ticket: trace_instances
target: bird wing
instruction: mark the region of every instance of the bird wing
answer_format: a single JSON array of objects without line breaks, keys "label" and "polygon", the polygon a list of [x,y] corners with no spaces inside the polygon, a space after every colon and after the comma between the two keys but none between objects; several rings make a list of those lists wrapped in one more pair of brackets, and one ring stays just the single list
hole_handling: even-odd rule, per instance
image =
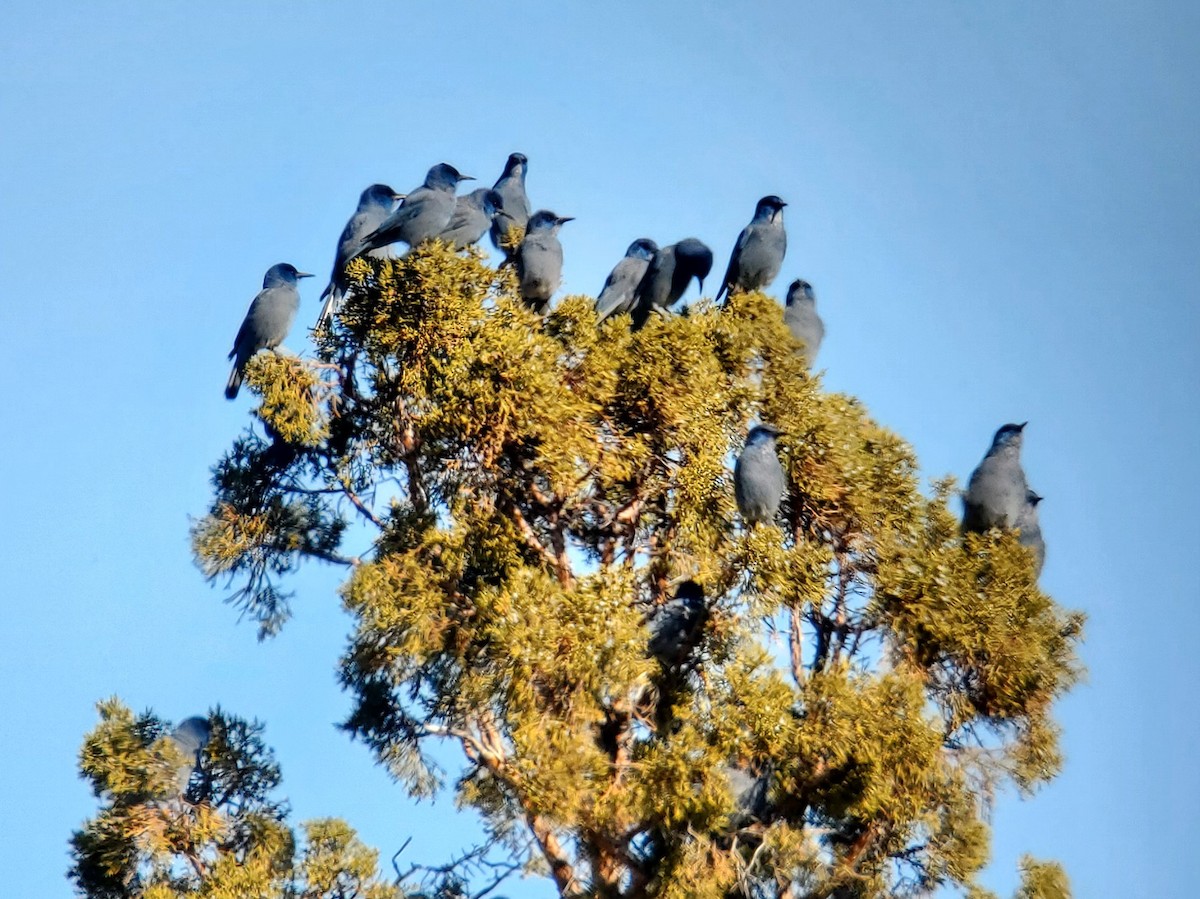
[{"label": "bird wing", "polygon": [[258,313],[260,302],[269,289],[264,287],[253,299],[237,333],[231,350],[227,358],[232,359],[238,354],[239,347],[243,345],[243,341],[247,338],[254,327],[254,321]]},{"label": "bird wing", "polygon": [[359,246],[366,235],[376,230],[386,219],[389,212],[381,207],[374,207],[355,213],[348,222],[340,237],[335,265],[340,273],[341,268],[356,255]]},{"label": "bird wing", "polygon": [[630,311],[638,285],[650,264],[649,260],[628,257],[621,260],[610,273],[596,301],[597,325],[612,315]]},{"label": "bird wing", "polygon": [[459,229],[472,232],[478,229],[478,217],[486,215],[481,205],[477,203],[472,195],[467,194],[456,198],[454,208],[449,222],[442,233],[447,235]]},{"label": "bird wing", "polygon": [[748,226],[741,231],[733,249],[727,269],[722,281],[722,285],[713,301],[719,301],[723,295],[731,291],[740,256],[749,240],[752,226]]},{"label": "bird wing", "polygon": [[251,329],[247,336],[253,340],[252,354],[261,348],[278,346],[286,337],[291,327],[300,302],[299,289],[289,285],[280,285],[263,290],[255,299],[247,316]]},{"label": "bird wing", "polygon": [[415,218],[422,212],[426,200],[432,192],[427,188],[421,187],[408,194],[397,209],[392,212],[371,232],[364,236],[356,255],[361,255],[362,252],[395,242],[395,239],[387,239],[402,229],[403,225]]}]

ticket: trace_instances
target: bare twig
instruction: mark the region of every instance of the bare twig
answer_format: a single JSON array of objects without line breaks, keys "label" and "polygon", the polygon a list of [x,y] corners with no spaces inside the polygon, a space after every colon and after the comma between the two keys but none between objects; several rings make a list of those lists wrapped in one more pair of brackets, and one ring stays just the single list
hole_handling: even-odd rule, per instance
[{"label": "bare twig", "polygon": [[789,645],[791,671],[795,682],[798,687],[802,687],[805,681],[805,674],[803,664],[803,637],[800,611],[796,609],[789,610],[790,622]]},{"label": "bare twig", "polygon": [[360,565],[362,561],[360,557],[356,556],[344,556],[337,553],[314,550],[303,550],[302,554],[313,558],[332,563],[349,567],[354,567]]},{"label": "bare twig", "polygon": [[352,503],[359,512],[379,529],[384,530],[384,523],[375,514],[351,488],[348,479],[343,478],[341,482],[342,486],[341,491],[346,498]]}]

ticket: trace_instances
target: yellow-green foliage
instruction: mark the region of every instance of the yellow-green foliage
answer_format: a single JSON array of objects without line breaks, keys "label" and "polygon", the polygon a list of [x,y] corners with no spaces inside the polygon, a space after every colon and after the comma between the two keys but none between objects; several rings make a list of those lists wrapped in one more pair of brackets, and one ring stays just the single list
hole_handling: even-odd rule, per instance
[{"label": "yellow-green foliage", "polygon": [[[242,583],[238,599],[269,633],[287,616],[268,574],[284,574],[302,557],[349,565],[342,599],[355,625],[341,675],[356,704],[347,724],[411,790],[431,792],[441,780],[426,751],[431,740],[456,740],[468,761],[455,783],[459,802],[478,809],[501,845],[518,852],[513,828],[531,834],[534,850],[564,894],[723,896],[729,891],[860,896],[953,883],[971,891],[989,850],[984,806],[1005,782],[1027,789],[1053,776],[1060,764],[1051,704],[1081,676],[1074,652],[1083,621],[1038,590],[1028,552],[1009,534],[960,535],[948,482],[924,497],[911,446],[874,421],[856,399],[826,392],[808,371],[776,301],[759,293],[734,295],[725,310],[704,303],[633,332],[625,315],[596,326],[591,299],[567,296],[544,320],[522,305],[510,270],[492,271],[478,254],[431,246],[394,261],[356,260],[348,270],[355,287],[320,343],[320,363],[262,356],[249,371],[272,442],[246,435],[214,471],[214,507],[192,529],[201,568]],[[745,529],[736,514],[730,465],[755,419],[777,425],[789,492],[778,524]],[[712,610],[689,665],[679,669],[649,658],[647,619],[689,577],[702,585]],[[342,552],[344,513],[377,529],[369,545]],[[752,778],[766,787],[753,815],[737,802],[730,784]]]},{"label": "yellow-green foliage", "polygon": [[349,826],[333,818],[304,823],[300,849],[280,805],[268,796],[280,777],[259,737],[260,728],[217,711],[209,718],[214,730],[203,761],[207,788],[205,797],[179,796],[174,778],[181,755],[163,723],[148,713],[137,717],[115,698],[99,703],[101,722],[86,739],[80,755],[80,771],[91,783],[102,808],[74,835],[71,877],[80,893],[92,899],[185,899],[254,899],[347,899],[402,899],[398,888],[379,879],[377,854],[363,845]]},{"label": "yellow-green foliage", "polygon": [[251,389],[262,397],[258,413],[266,426],[285,442],[302,446],[315,446],[328,436],[328,414],[322,402],[323,396],[329,391],[328,385],[321,381],[312,367],[295,357],[278,353],[259,353],[251,359],[246,368],[246,379]]},{"label": "yellow-green foliage", "polygon": [[1026,854],[1021,860],[1022,882],[1015,899],[1070,899],[1071,893],[1066,875],[1061,866],[1053,862],[1041,862]]}]

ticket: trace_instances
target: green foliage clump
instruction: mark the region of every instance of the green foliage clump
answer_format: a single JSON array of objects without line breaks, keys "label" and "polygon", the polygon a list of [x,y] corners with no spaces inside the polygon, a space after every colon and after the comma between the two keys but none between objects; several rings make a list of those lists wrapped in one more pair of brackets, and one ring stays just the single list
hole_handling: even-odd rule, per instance
[{"label": "green foliage clump", "polygon": [[136,716],[115,698],[98,704],[101,722],[86,738],[80,756],[80,773],[90,782],[102,808],[72,838],[74,863],[69,874],[79,892],[90,899],[182,899],[187,896],[208,899],[347,899],[402,899],[402,892],[379,878],[376,853],[363,845],[347,825],[333,818],[304,823],[300,839],[286,823],[287,806],[271,797],[281,775],[262,739],[262,727],[217,710],[209,718],[213,731],[198,774],[184,796],[179,795],[174,776],[182,759],[165,723],[148,713]]},{"label": "green foliage clump", "polygon": [[1061,866],[1053,862],[1041,862],[1028,855],[1024,855],[1020,863],[1022,882],[1014,899],[1070,899],[1071,893],[1067,877]]},{"label": "green foliage clump", "polygon": [[[272,443],[248,433],[214,470],[214,505],[192,530],[201,569],[241,584],[236,600],[271,634],[287,616],[273,580],[307,557],[348,566],[342,601],[355,624],[340,675],[355,704],[346,724],[412,792],[428,795],[449,780],[428,752],[437,741],[458,744],[467,762],[452,778],[458,801],[483,815],[493,847],[527,870],[547,873],[564,896],[921,896],[946,885],[983,895],[974,880],[988,855],[987,807],[1005,783],[1029,790],[1053,776],[1061,763],[1051,707],[1082,674],[1075,654],[1083,617],[1063,610],[1036,585],[1031,558],[1011,534],[960,535],[948,481],[923,496],[913,450],[850,397],[827,392],[806,367],[775,300],[758,293],[735,295],[724,310],[702,303],[633,332],[625,315],[597,326],[590,299],[568,296],[544,321],[522,305],[510,271],[492,272],[475,250],[459,255],[435,244],[393,261],[357,260],[348,268],[355,287],[320,343],[320,361],[266,360],[249,374]],[[755,419],[778,425],[788,490],[779,522],[746,529],[735,512],[730,464]],[[701,584],[712,610],[690,661],[675,667],[651,658],[647,622],[687,578]],[[346,555],[341,549],[351,518],[372,529],[369,551]],[[1050,895],[1057,871],[1027,866],[1028,895]]]}]

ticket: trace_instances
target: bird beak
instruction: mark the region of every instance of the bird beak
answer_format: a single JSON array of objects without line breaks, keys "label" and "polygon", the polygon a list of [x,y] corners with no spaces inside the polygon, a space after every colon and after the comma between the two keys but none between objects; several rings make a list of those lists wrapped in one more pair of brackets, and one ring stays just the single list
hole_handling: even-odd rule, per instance
[{"label": "bird beak", "polygon": [[575,220],[575,217],[558,217],[557,221],[560,224]]},{"label": "bird beak", "polygon": [[458,180],[463,181],[478,180],[473,176],[461,175]]},{"label": "bird beak", "polygon": [[1018,428],[1022,432],[1027,425],[1028,421],[1021,423]]},{"label": "bird beak", "polygon": [[397,194],[393,194],[393,200],[397,201],[404,200],[407,196],[407,194],[399,193],[395,193]]},{"label": "bird beak", "polygon": [[315,276],[311,273],[301,272],[297,272],[297,278],[305,278]]}]

